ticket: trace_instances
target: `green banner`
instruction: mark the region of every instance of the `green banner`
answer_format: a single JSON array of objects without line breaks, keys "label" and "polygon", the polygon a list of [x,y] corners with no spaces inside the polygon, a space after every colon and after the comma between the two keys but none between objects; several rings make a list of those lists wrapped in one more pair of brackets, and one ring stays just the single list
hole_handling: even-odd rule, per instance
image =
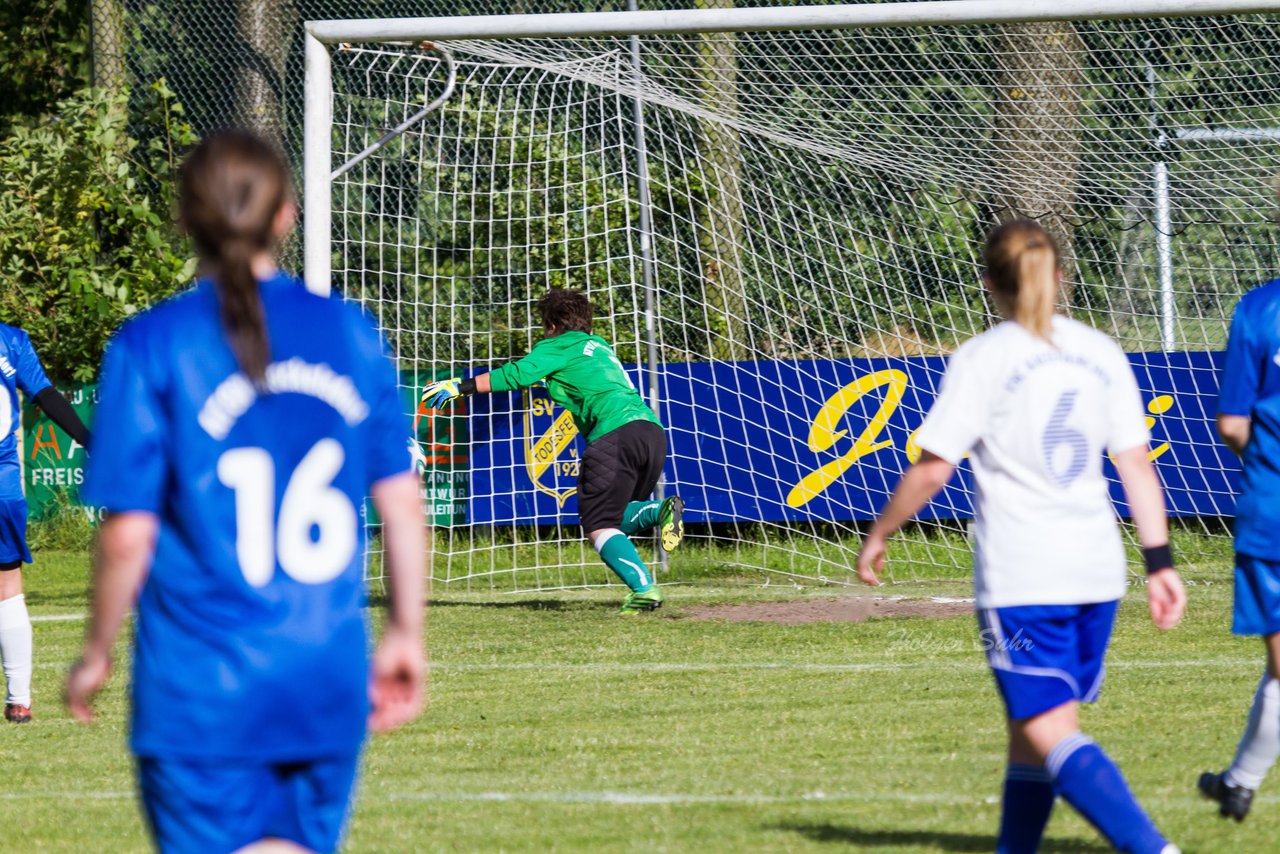
[{"label": "green banner", "polygon": [[422,388],[437,377],[427,374],[402,376],[402,390],[408,397],[407,404],[414,413],[413,430],[424,457],[419,461],[423,468],[423,499],[427,516],[435,526],[446,527],[466,525],[470,491],[470,456],[467,400],[461,398],[444,409],[429,409],[417,401]]},{"label": "green banner", "polygon": [[[444,410],[428,409],[417,404],[422,387],[432,378],[428,375],[405,374],[402,378],[401,392],[407,410],[414,412],[414,431],[423,455],[423,497],[428,517],[434,525],[447,527],[466,524],[470,489],[470,463],[467,409],[463,400]],[[24,487],[31,519],[47,518],[61,508],[79,505],[78,490],[84,479],[85,449],[52,423],[40,409],[26,401],[23,408],[23,469]],[[59,387],[85,423],[90,425],[97,400],[97,386],[87,385]],[[370,519],[376,524],[376,515],[369,507]]]},{"label": "green banner", "polygon": [[[39,409],[28,400],[24,402],[22,418],[23,430],[22,454],[24,490],[28,505],[29,518],[35,520],[47,518],[61,509],[79,505],[79,487],[83,483],[86,450],[59,428]],[[97,385],[62,386],[57,389],[66,397],[83,421],[91,423],[92,413],[97,401]]]}]

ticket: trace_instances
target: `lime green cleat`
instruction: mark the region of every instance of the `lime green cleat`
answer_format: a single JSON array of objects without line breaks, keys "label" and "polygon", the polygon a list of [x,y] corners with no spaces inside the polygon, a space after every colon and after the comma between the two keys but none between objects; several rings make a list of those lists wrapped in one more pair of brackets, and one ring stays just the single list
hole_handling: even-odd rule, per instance
[{"label": "lime green cleat", "polygon": [[682,499],[677,496],[670,496],[663,501],[659,510],[659,527],[662,549],[668,553],[673,552],[681,543],[683,536],[683,525],[682,518],[684,506]]},{"label": "lime green cleat", "polygon": [[663,595],[656,586],[644,592],[631,592],[625,598],[619,613],[623,615],[628,615],[652,611],[661,607],[663,603]]}]

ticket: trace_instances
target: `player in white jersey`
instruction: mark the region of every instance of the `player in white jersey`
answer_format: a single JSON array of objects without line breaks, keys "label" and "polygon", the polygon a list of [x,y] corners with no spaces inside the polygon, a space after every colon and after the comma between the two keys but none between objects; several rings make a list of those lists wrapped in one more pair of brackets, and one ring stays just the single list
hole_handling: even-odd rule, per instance
[{"label": "player in white jersey", "polygon": [[1126,567],[1121,538],[1102,468],[1104,450],[1110,453],[1125,490],[1147,561],[1149,610],[1158,627],[1168,630],[1179,622],[1186,595],[1172,564],[1162,490],[1147,451],[1148,433],[1135,379],[1123,351],[1104,334],[1053,312],[1061,276],[1054,241],[1037,223],[1020,219],[998,227],[989,235],[984,256],[984,283],[1006,321],[962,345],[950,359],[938,398],[915,438],[923,456],[905,473],[867,538],[859,556],[859,577],[874,585],[885,561],[887,539],[918,512],[947,482],[962,459],[970,456],[976,489],[973,535],[976,599],[982,642],[1007,710],[1009,746],[998,852],[1035,852],[1057,795],[1062,797],[1098,828],[1117,850],[1145,854],[1175,851],[1134,799],[1116,765],[1078,729],[1078,704],[1096,700],[1103,677],[1103,662],[1118,603],[1126,588]]}]

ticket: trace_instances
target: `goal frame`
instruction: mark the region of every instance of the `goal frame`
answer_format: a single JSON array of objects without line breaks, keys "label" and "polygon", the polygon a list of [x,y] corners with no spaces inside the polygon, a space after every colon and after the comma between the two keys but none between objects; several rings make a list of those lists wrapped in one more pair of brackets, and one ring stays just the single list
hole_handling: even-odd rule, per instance
[{"label": "goal frame", "polygon": [[308,289],[323,296],[331,293],[332,207],[331,195],[333,98],[330,48],[341,43],[413,42],[438,40],[660,35],[725,32],[874,29],[887,27],[1033,23],[1057,21],[1173,18],[1280,13],[1280,0],[1058,0],[1043,10],[1023,0],[920,0],[904,2],[837,5],[659,11],[634,11],[310,21],[305,24],[304,167],[303,194],[304,280]]}]

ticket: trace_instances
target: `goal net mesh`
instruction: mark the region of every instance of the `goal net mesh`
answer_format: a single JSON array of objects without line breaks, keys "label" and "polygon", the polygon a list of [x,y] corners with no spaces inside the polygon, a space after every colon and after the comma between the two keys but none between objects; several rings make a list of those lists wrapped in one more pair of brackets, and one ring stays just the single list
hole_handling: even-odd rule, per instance
[{"label": "goal net mesh", "polygon": [[[1193,573],[1226,571],[1237,464],[1212,440],[1216,371],[1237,297],[1276,272],[1274,176],[1280,172],[1280,30],[1272,17],[1247,17],[639,37],[638,65],[627,38],[476,40],[442,44],[457,61],[457,86],[442,107],[332,183],[334,287],[374,312],[399,357],[409,406],[431,379],[472,374],[525,354],[543,334],[535,303],[550,285],[583,288],[596,306],[596,332],[610,341],[668,427],[669,453],[662,490],[685,497],[689,537],[659,578],[673,582],[734,575],[852,584],[858,537],[916,451],[911,441],[954,346],[994,322],[980,285],[980,242],[992,223],[1018,214],[1039,219],[1064,247],[1064,311],[1115,336],[1132,357],[1151,425],[1153,456],[1168,488],[1180,563]],[[429,514],[436,527],[435,578],[476,589],[537,590],[610,583],[611,579],[578,528],[574,487],[582,445],[568,418],[537,388],[525,393],[478,396],[441,411],[417,410]],[[333,163],[340,165],[443,91],[446,70],[441,53],[415,44],[335,47]],[[955,578],[967,570],[972,483],[962,475],[931,506],[891,551],[890,580]],[[641,172],[649,187],[649,236],[643,228]],[[645,245],[652,245],[652,294],[646,289]],[[639,158],[638,101],[648,162]]]}]

